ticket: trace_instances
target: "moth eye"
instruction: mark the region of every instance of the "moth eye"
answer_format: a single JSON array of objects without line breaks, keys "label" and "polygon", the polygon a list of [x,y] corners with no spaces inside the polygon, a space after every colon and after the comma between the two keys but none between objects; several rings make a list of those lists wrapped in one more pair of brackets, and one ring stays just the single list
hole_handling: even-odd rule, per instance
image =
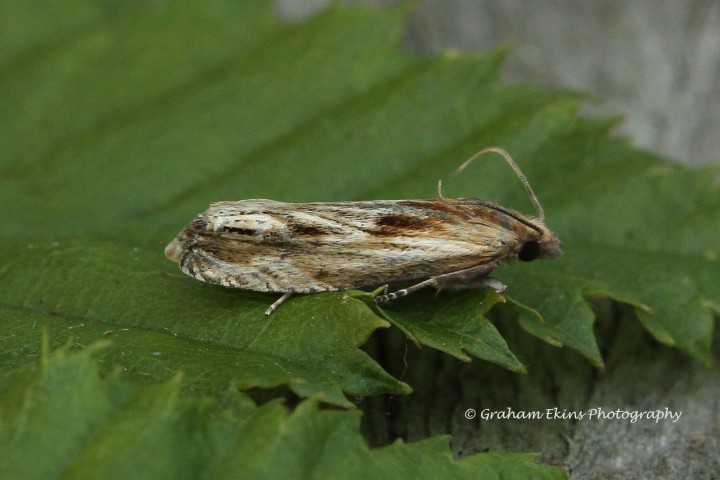
[{"label": "moth eye", "polygon": [[525,261],[528,262],[537,259],[540,253],[540,244],[534,240],[530,240],[524,243],[519,252],[518,257],[521,261]]}]

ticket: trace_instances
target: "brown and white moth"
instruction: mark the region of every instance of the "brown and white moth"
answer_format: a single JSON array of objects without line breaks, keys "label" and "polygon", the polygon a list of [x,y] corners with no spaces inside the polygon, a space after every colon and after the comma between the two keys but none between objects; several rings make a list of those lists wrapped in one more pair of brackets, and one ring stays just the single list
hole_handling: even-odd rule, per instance
[{"label": "brown and white moth", "polygon": [[165,249],[165,256],[179,264],[183,272],[199,280],[228,287],[283,294],[265,311],[268,315],[293,294],[343,290],[403,281],[419,281],[406,288],[374,297],[377,304],[404,296],[428,286],[439,288],[451,284],[468,284],[502,292],[507,286],[488,275],[503,263],[557,257],[561,252],[561,241],[544,225],[544,212],[526,178],[506,151],[498,148],[487,148],[476,153],[453,173],[458,173],[482,153],[493,152],[501,154],[517,174],[538,212],[538,218],[528,218],[515,211],[483,200],[471,198],[444,199],[439,181],[437,199],[421,200],[392,200],[320,203],[286,203],[263,199],[255,199],[215,203],[191,222]]}]

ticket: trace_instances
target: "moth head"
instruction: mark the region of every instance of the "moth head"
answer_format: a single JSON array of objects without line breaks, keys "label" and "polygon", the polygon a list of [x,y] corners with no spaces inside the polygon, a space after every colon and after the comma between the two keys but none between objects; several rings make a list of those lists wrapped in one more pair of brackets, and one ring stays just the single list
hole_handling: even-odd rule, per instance
[{"label": "moth head", "polygon": [[554,258],[562,254],[562,244],[556,234],[550,230],[541,222],[535,220],[532,224],[534,228],[531,230],[532,234],[521,242],[517,251],[517,256],[519,260],[529,262],[538,259],[545,259]]},{"label": "moth head", "polygon": [[[495,147],[491,147],[480,150],[458,167],[448,178],[460,172],[478,157],[487,153],[493,152],[501,155],[513,170],[525,189],[538,214],[537,218],[529,220],[517,213],[498,206],[492,206],[493,209],[506,213],[530,229],[516,245],[515,252],[519,260],[528,262],[536,259],[553,258],[560,255],[562,244],[555,234],[544,225],[544,211],[526,177],[512,158],[505,150]],[[438,197],[442,199],[442,181],[438,181]]]},{"label": "moth head", "polygon": [[[505,150],[495,147],[491,147],[479,151],[462,164],[451,175],[457,174],[478,157],[486,153],[494,152],[500,154],[514,171],[521,182],[538,213],[538,218],[531,220],[527,220],[520,215],[499,207],[495,208],[511,215],[530,229],[528,233],[521,241],[516,251],[517,258],[522,261],[528,262],[536,259],[553,258],[561,255],[561,242],[555,234],[544,225],[544,211],[525,175],[509,154]],[[442,182],[438,183],[438,195],[442,199]]]}]

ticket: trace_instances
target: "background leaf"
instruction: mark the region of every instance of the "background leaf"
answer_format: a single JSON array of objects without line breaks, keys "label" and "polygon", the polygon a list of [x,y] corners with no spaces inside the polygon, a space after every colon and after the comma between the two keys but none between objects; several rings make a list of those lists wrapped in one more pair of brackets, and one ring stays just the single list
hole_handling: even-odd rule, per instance
[{"label": "background leaf", "polygon": [[[360,395],[370,395],[385,392],[408,393],[410,388],[390,376],[365,354],[357,349],[374,329],[388,325],[359,302],[345,294],[323,295],[318,298],[301,297],[269,318],[263,313],[268,303],[269,295],[241,294],[224,288],[212,288],[210,295],[197,295],[199,282],[187,282],[180,272],[162,273],[167,260],[138,249],[127,258],[128,249],[110,244],[75,240],[48,245],[9,245],[0,253],[7,278],[16,278],[1,293],[6,335],[3,359],[9,363],[23,362],[27,354],[35,350],[40,326],[47,325],[55,341],[65,341],[69,336],[77,345],[85,345],[98,338],[112,339],[114,346],[103,358],[108,368],[120,363],[137,381],[165,380],[182,367],[191,385],[218,393],[226,389],[229,381],[241,388],[268,387],[286,384],[300,396],[324,393],[327,402],[351,407],[342,391]],[[21,306],[7,307],[16,298],[26,298]],[[174,285],[189,289],[184,292],[176,291]],[[24,351],[12,350],[19,344]]]},{"label": "background leaf", "polygon": [[[4,421],[0,424],[0,477],[7,478],[39,479],[46,478],[245,478],[365,478],[369,475],[380,476],[392,470],[394,478],[478,478],[505,478],[515,476],[549,479],[567,478],[560,469],[533,463],[537,455],[486,453],[455,461],[449,452],[447,438],[438,437],[411,444],[396,443],[383,449],[368,450],[359,433],[359,413],[343,411],[319,411],[316,399],[305,401],[291,415],[276,401],[257,407],[240,395],[227,396],[223,406],[196,400],[181,400],[179,378],[158,385],[138,389],[118,381],[116,377],[101,379],[91,356],[101,348],[98,344],[75,355],[62,350],[42,360],[42,365],[29,365],[21,372],[14,372],[0,384],[0,412]],[[55,393],[52,398],[46,395],[47,390]]]}]

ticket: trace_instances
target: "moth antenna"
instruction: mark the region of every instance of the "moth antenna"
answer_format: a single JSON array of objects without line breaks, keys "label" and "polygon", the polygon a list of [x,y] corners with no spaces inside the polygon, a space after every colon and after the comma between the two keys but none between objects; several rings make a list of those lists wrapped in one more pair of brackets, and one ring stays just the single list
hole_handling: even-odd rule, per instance
[{"label": "moth antenna", "polygon": [[[512,158],[504,149],[497,147],[491,147],[480,150],[463,163],[446,177],[446,180],[461,172],[472,162],[479,157],[487,153],[497,153],[504,157],[504,158],[514,171],[525,189],[538,214],[538,218],[540,222],[544,222],[544,211],[526,177]],[[438,181],[438,192],[439,198],[444,198],[442,195],[442,180]]]}]

